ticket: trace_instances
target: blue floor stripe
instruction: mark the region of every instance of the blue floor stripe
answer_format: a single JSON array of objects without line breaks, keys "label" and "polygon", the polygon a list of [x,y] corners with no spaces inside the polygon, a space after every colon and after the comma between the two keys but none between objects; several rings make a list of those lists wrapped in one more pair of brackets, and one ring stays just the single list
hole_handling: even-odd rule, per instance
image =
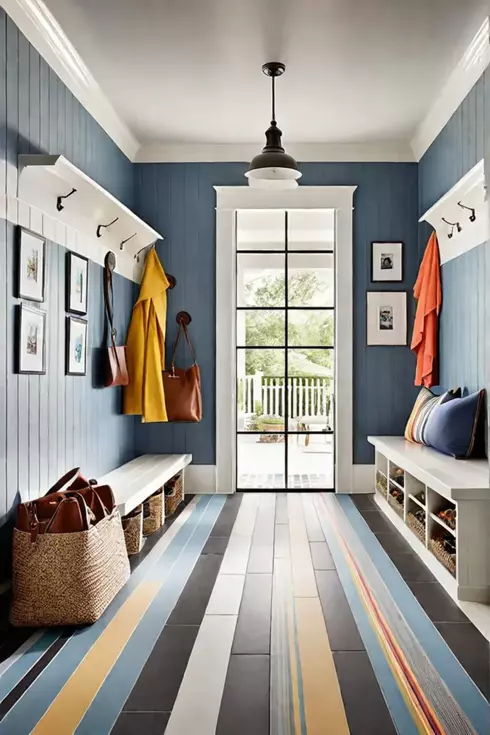
[{"label": "blue floor stripe", "polygon": [[354,504],[349,496],[338,496],[337,501],[376,567],[408,624],[424,649],[428,657],[479,735],[490,735],[490,704],[484,697],[456,658],[422,608]]},{"label": "blue floor stripe", "polygon": [[4,699],[49,649],[54,642],[61,636],[61,629],[54,629],[48,631],[36,641],[33,644],[30,648],[23,653],[21,657],[10,666],[0,677],[0,702]]},{"label": "blue floor stripe", "polygon": [[[382,650],[378,639],[372,627],[366,611],[361,601],[342,550],[337,540],[336,533],[330,522],[328,509],[324,509],[325,513],[320,513],[320,522],[326,521],[330,532],[325,535],[340,579],[350,607],[383,695],[387,704],[388,710],[400,735],[419,735],[418,731]],[[336,498],[331,499],[336,503]]]},{"label": "blue floor stripe", "polygon": [[40,719],[85,655],[136,587],[154,567],[161,566],[166,570],[165,561],[169,554],[173,555],[178,550],[182,550],[200,522],[212,496],[202,496],[187,520],[179,530],[167,548],[157,560],[155,555],[150,560],[150,555],[138,566],[127,583],[100,619],[91,626],[78,630],[66,644],[57,656],[43,671],[23,696],[0,723],[0,735],[7,735],[29,733]]},{"label": "blue floor stripe", "polygon": [[76,731],[77,735],[109,734],[154,647],[192,572],[215,522],[224,505],[225,497],[214,496],[206,511],[202,521],[173,567],[167,580],[144,616],[98,693]]}]

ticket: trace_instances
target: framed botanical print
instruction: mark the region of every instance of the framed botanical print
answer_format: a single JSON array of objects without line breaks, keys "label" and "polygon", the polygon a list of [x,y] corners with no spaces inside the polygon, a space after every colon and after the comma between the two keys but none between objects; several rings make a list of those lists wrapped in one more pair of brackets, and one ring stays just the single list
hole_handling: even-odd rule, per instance
[{"label": "framed botanical print", "polygon": [[23,227],[18,227],[18,297],[24,299],[36,302],[44,302],[45,280],[45,270],[46,242],[45,238]]},{"label": "framed botanical print", "polygon": [[371,278],[372,282],[399,282],[403,280],[403,242],[371,242]]},{"label": "framed botanical print", "polygon": [[86,375],[87,346],[87,334],[88,324],[86,320],[81,319],[74,317],[66,317],[66,375]]},{"label": "framed botanical print", "polygon": [[89,266],[88,259],[76,253],[68,252],[66,268],[67,275],[66,284],[66,311],[81,315],[87,314],[88,283],[88,274]]},{"label": "framed botanical print", "polygon": [[46,311],[24,303],[18,306],[17,363],[17,372],[25,374],[45,374],[46,370]]},{"label": "framed botanical print", "polygon": [[407,345],[407,301],[405,292],[368,292],[367,297],[367,345]]}]

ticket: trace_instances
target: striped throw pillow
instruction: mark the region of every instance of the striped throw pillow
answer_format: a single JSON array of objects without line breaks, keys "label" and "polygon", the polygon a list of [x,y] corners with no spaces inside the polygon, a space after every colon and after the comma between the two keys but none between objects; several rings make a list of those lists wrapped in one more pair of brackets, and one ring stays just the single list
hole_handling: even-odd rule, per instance
[{"label": "striped throw pillow", "polygon": [[411,442],[428,445],[425,436],[425,431],[430,415],[437,406],[455,398],[461,397],[461,388],[452,389],[438,396],[424,386],[419,393],[407,423],[405,430],[405,439]]}]

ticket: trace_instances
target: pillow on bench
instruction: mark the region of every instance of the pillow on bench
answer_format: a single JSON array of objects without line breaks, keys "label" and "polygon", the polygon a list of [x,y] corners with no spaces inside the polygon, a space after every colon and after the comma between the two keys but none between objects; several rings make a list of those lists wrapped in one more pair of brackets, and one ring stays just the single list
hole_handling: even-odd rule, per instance
[{"label": "pillow on bench", "polygon": [[424,432],[425,443],[440,452],[458,459],[467,459],[472,456],[484,454],[484,428],[481,421],[482,409],[484,402],[485,391],[481,390],[477,393],[437,405],[431,413],[427,421]]},{"label": "pillow on bench", "polygon": [[406,440],[415,443],[430,445],[426,438],[426,428],[429,418],[436,407],[457,398],[461,398],[461,388],[456,388],[452,389],[438,396],[424,386],[419,393],[406,426],[404,435]]}]

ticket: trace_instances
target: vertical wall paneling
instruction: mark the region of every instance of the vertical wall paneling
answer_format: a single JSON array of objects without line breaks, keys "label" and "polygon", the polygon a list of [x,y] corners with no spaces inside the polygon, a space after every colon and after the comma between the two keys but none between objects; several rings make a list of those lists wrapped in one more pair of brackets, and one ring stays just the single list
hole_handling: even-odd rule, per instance
[{"label": "vertical wall paneling", "polygon": [[[6,520],[19,498],[36,497],[71,467],[80,465],[89,476],[100,476],[135,456],[135,418],[121,415],[121,389],[102,390],[100,386],[100,366],[103,323],[102,268],[91,262],[89,268],[89,294],[87,376],[75,377],[65,375],[65,263],[67,249],[51,241],[41,213],[17,202],[18,153],[39,152],[62,153],[129,207],[133,206],[133,165],[67,89],[0,7],[0,172],[1,194],[7,194],[8,219],[0,211],[0,526],[7,528]],[[14,370],[16,351],[17,286],[14,280],[17,245],[17,230],[12,220],[47,236],[45,302],[38,307],[47,311],[46,340],[46,376],[18,375]],[[121,342],[125,339],[135,295],[133,283],[115,274],[114,281],[116,312]],[[66,228],[61,226],[56,233],[64,237]],[[0,544],[9,542],[2,530]],[[0,578],[4,571],[2,546]]]},{"label": "vertical wall paneling", "polygon": [[[486,296],[488,289],[487,251],[490,244],[486,243],[442,265],[443,305],[440,321],[440,382],[443,389],[459,385],[469,391],[476,391],[486,385],[488,326],[486,306]],[[484,156],[490,135],[490,69],[487,69],[420,161],[419,168],[419,214],[428,209]],[[430,230],[425,225],[419,228],[419,255],[421,258]],[[465,227],[465,215],[461,213],[461,224]]]},{"label": "vertical wall paneling", "polygon": [[[196,464],[215,464],[215,393],[220,388],[215,386],[215,266],[215,185],[245,185],[245,163],[190,164],[137,164],[135,176],[135,204],[137,213],[164,234],[165,239],[159,246],[159,254],[165,268],[177,278],[177,287],[169,294],[167,352],[176,333],[175,314],[182,308],[192,313],[191,332],[202,374],[203,420],[198,424],[139,424],[136,429],[138,453],[164,451],[191,452]],[[405,281],[389,285],[388,289],[410,291],[415,280],[418,258],[417,235],[417,166],[413,164],[350,164],[302,163],[302,183],[313,186],[356,185],[354,221],[354,455],[356,464],[373,462],[372,450],[366,441],[367,434],[401,434],[416,394],[413,386],[414,358],[408,347],[366,347],[366,290],[387,290],[387,285],[370,283],[370,244],[372,240],[402,240],[405,244]],[[409,298],[409,320],[413,314],[413,299]],[[179,356],[179,363],[185,358],[183,350]]]}]

